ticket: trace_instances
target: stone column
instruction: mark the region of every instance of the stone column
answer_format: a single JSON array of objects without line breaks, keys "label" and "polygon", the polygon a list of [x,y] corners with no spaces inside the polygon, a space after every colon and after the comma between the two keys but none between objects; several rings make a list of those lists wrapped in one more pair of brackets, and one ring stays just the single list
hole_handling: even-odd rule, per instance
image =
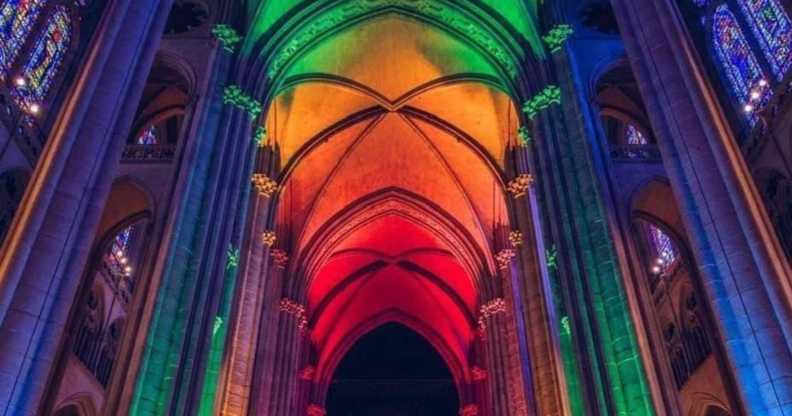
[{"label": "stone column", "polygon": [[275,305],[268,305],[265,312],[268,316],[262,329],[262,334],[268,334],[261,341],[256,360],[255,374],[259,376],[253,383],[254,397],[251,401],[249,415],[288,416],[302,413],[303,409],[296,409],[299,387],[299,367],[302,355],[301,349],[305,344],[307,319],[304,306],[291,299],[283,298]]},{"label": "stone column", "polygon": [[84,268],[111,183],[125,141],[159,42],[172,0],[140,0],[133,2],[115,0],[108,2],[101,22],[98,26],[82,67],[73,83],[70,95],[64,102],[29,186],[28,192],[18,211],[19,220],[8,236],[7,250],[0,255],[0,331],[0,407],[4,415],[19,415],[36,413]]},{"label": "stone column", "polygon": [[495,298],[486,302],[480,307],[478,321],[478,329],[483,349],[484,360],[487,370],[487,385],[489,389],[488,403],[490,410],[486,415],[495,416],[525,416],[532,414],[526,397],[525,384],[520,358],[516,328],[514,324],[513,305],[505,298]]},{"label": "stone column", "polygon": [[[271,291],[267,289],[278,282],[272,282],[281,273],[273,273],[269,270],[273,265],[270,254],[272,248],[278,246],[277,235],[267,225],[273,222],[269,215],[276,205],[275,199],[255,197],[253,207],[250,213],[250,237],[245,252],[246,263],[241,273],[235,313],[232,320],[234,326],[229,334],[228,361],[225,367],[225,380],[221,395],[220,413],[224,415],[242,415],[247,414],[253,381],[253,372],[257,346],[260,341],[263,305],[277,303],[277,297],[267,296]],[[269,148],[261,148],[260,163],[267,167],[273,154]]]},{"label": "stone column", "polygon": [[[522,319],[517,321],[518,335],[527,350],[524,354],[529,360],[525,365],[531,370],[527,372],[532,378],[534,401],[537,413],[541,415],[562,415],[568,413],[567,394],[564,377],[557,326],[558,319],[556,315],[544,256],[545,248],[540,227],[535,187],[529,186],[525,191],[525,195],[518,197],[508,196],[515,199],[511,205],[514,214],[513,227],[509,234],[509,241],[517,253],[516,263],[511,274],[510,289],[515,300],[515,311]],[[519,172],[529,172],[529,152],[525,146],[514,150]]]},{"label": "stone column", "polygon": [[555,259],[551,277],[560,319],[556,324],[567,328],[561,338],[569,404],[573,411],[587,411],[591,414],[654,414],[654,405],[646,375],[634,323],[619,267],[616,246],[611,233],[610,220],[598,182],[591,151],[591,141],[582,110],[566,53],[557,53],[544,66],[546,84],[527,101],[523,109],[532,122],[537,139],[532,146],[532,171],[536,177],[536,192],[544,242]]},{"label": "stone column", "polygon": [[[248,203],[253,187],[251,183],[255,148],[252,137],[254,119],[258,114],[232,100],[224,100],[225,94],[233,84],[235,59],[227,54],[217,54],[205,105],[201,111],[199,133],[193,140],[196,146],[190,149],[194,157],[179,176],[179,202],[174,204],[173,227],[165,257],[159,290],[153,303],[149,328],[142,350],[135,391],[130,404],[130,413],[143,414],[214,412],[216,408],[215,385],[219,371],[225,342],[218,339],[215,349],[211,346],[215,332],[213,325],[220,317],[222,326],[236,290],[240,257],[239,249],[246,226]],[[225,330],[217,333],[223,336]]]},{"label": "stone column", "polygon": [[628,54],[658,140],[667,173],[680,206],[705,290],[712,306],[745,410],[749,414],[784,414],[792,411],[792,393],[789,380],[792,375],[792,328],[790,271],[773,231],[734,137],[687,32],[675,2],[668,0],[613,0],[614,5]]}]

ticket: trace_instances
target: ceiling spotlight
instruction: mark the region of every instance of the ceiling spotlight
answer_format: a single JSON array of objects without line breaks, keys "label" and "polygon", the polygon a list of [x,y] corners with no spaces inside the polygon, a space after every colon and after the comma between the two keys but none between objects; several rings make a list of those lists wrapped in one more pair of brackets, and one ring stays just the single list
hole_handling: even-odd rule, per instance
[{"label": "ceiling spotlight", "polygon": [[123,257],[120,259],[120,263],[122,264],[126,264],[128,261],[129,260],[125,257]]},{"label": "ceiling spotlight", "polygon": [[655,274],[659,274],[661,270],[662,269],[658,266],[656,265],[652,267],[652,272]]},{"label": "ceiling spotlight", "polygon": [[763,87],[767,86],[768,83],[767,82],[765,79],[761,79],[759,82],[759,86]]},{"label": "ceiling spotlight", "polygon": [[754,110],[754,106],[750,104],[746,104],[744,107],[744,112],[749,113],[753,111]]},{"label": "ceiling spotlight", "polygon": [[751,90],[750,97],[753,101],[754,100],[758,99],[760,97],[760,93],[758,91],[754,90],[752,92]]},{"label": "ceiling spotlight", "polygon": [[31,104],[29,108],[29,111],[33,114],[38,114],[40,111],[40,106],[37,104]]},{"label": "ceiling spotlight", "polygon": [[15,84],[19,87],[24,87],[26,84],[26,80],[22,77],[21,76],[15,78]]},{"label": "ceiling spotlight", "polygon": [[126,266],[126,268],[124,269],[127,274],[131,273],[132,271],[132,267],[130,266]]}]

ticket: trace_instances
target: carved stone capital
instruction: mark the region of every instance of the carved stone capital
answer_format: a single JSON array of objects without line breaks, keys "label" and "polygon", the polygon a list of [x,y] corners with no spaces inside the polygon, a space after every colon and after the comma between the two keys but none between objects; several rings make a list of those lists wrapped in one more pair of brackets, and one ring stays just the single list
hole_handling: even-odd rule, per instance
[{"label": "carved stone capital", "polygon": [[530,174],[522,174],[511,180],[507,185],[506,189],[514,198],[518,198],[526,195],[528,190],[535,182],[535,178]]},{"label": "carved stone capital", "polygon": [[260,196],[267,198],[270,198],[276,192],[278,188],[278,184],[274,180],[270,178],[266,175],[261,173],[256,173],[251,176],[251,181],[254,187]]}]

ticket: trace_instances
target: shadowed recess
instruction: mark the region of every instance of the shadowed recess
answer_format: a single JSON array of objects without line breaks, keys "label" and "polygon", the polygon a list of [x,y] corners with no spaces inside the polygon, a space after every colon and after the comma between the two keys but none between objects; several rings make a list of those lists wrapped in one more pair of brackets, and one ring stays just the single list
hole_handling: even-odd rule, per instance
[{"label": "shadowed recess", "polygon": [[399,415],[422,416],[454,416],[459,408],[458,397],[451,374],[441,356],[424,338],[401,324],[388,323],[367,334],[357,342],[345,356],[336,370],[330,388],[327,405],[328,416],[359,416],[368,415],[395,416]]}]

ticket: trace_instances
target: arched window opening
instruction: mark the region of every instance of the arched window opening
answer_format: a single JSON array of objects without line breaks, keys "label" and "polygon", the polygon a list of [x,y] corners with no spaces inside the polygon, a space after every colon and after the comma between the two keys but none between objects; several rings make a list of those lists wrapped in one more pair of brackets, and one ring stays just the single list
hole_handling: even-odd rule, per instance
[{"label": "arched window opening", "polygon": [[792,65],[792,21],[778,0],[741,0],[737,2],[746,16],[750,27],[760,44],[763,52],[770,64],[773,73],[780,81]]},{"label": "arched window opening", "polygon": [[388,323],[374,330],[359,340],[345,356],[335,371],[327,400],[327,412],[331,415],[407,414],[416,416],[429,415],[455,415],[459,409],[459,398],[451,373],[442,357],[426,339],[404,326],[396,323]]},{"label": "arched window opening", "polygon": [[620,162],[659,162],[660,156],[654,138],[649,128],[644,104],[636,82],[628,65],[620,64],[600,77],[597,83],[597,102],[600,108],[600,115],[604,132],[610,147],[611,159]]},{"label": "arched window opening", "polygon": [[137,111],[135,127],[130,134],[122,156],[122,161],[128,163],[167,163],[173,160],[181,134],[186,110],[191,101],[188,82],[181,72],[158,61],[154,66],[144,89],[140,105]]},{"label": "arched window opening", "polygon": [[[107,243],[97,267],[92,273],[95,289],[88,295],[79,317],[78,329],[72,347],[74,353],[102,386],[107,386],[113,369],[123,328],[123,319],[126,315],[135,287],[135,272],[139,263],[145,228],[145,222],[141,221],[119,230]],[[104,309],[99,307],[101,301],[106,305]]]},{"label": "arched window opening", "polygon": [[731,375],[727,367],[721,365],[724,359],[720,354],[718,333],[714,331],[714,318],[710,314],[696,265],[696,259],[691,256],[682,226],[682,217],[670,186],[664,179],[648,182],[633,199],[630,205],[633,213],[631,232],[635,246],[634,267],[643,271],[635,274],[634,283],[639,287],[641,307],[650,318],[646,320],[647,334],[658,365],[658,378],[665,388],[676,390],[679,403],[691,403],[701,394],[716,398],[723,403],[731,403],[730,380]]},{"label": "arched window opening", "polygon": [[159,144],[159,140],[156,127],[153,125],[144,130],[144,131],[137,139],[136,144],[143,145],[155,145]]},{"label": "arched window opening", "polygon": [[679,266],[680,262],[680,254],[678,249],[672,238],[658,225],[646,220],[638,219],[637,222],[640,237],[645,253],[645,258],[647,262],[645,266],[651,279],[653,289],[661,279],[672,277]]},{"label": "arched window opening", "polygon": [[28,173],[18,170],[11,170],[0,175],[0,244],[3,241],[9,229],[14,216],[23,196],[28,180]]},{"label": "arched window opening", "polygon": [[36,42],[32,51],[25,61],[22,72],[22,81],[17,83],[14,96],[19,105],[34,114],[40,112],[40,107],[51,87],[62,66],[64,58],[71,42],[72,32],[72,23],[68,8],[64,6],[57,6],[48,20],[44,33]]},{"label": "arched window opening", "polygon": [[145,128],[128,142],[121,159],[126,162],[168,162],[172,160],[175,154],[181,127],[183,120],[183,115],[179,114],[168,117],[156,124],[152,124]]},{"label": "arched window opening", "polygon": [[720,64],[731,86],[732,91],[750,123],[754,124],[757,120],[756,112],[764,107],[772,95],[772,91],[768,86],[768,82],[735,17],[727,5],[723,4],[717,7],[713,15],[712,28],[713,45]]},{"label": "arched window opening", "polygon": [[46,0],[3,0],[0,4],[0,39],[4,39],[0,46],[0,79],[4,79],[8,76],[8,72],[22,47],[30,34],[34,24],[40,12],[46,4]]}]

